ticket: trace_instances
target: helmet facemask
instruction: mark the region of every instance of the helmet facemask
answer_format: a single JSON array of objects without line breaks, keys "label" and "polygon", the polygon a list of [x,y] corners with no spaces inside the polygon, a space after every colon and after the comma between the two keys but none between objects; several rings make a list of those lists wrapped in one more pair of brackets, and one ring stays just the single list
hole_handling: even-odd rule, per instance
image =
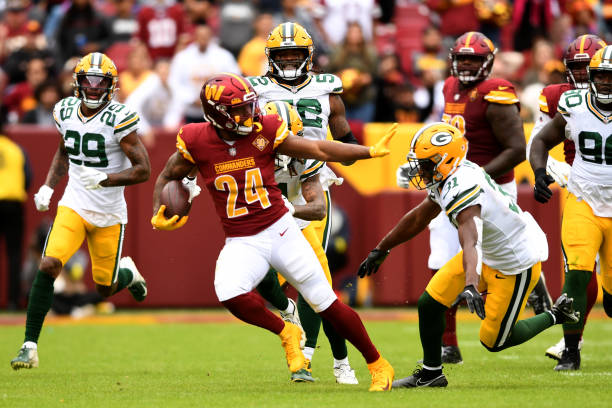
[{"label": "helmet facemask", "polygon": [[612,110],[612,68],[597,68],[589,67],[587,68],[590,90],[595,97],[597,101],[609,107],[609,110]]},{"label": "helmet facemask", "polygon": [[[467,85],[486,79],[490,73],[490,69],[493,63],[494,57],[494,52],[485,56],[473,54],[469,54],[451,53],[451,72],[453,76],[457,77],[462,84]],[[470,62],[466,62],[469,58]],[[479,63],[475,64],[477,60]]]},{"label": "helmet facemask", "polygon": [[[310,67],[310,63],[311,57],[308,49],[304,47],[288,47],[284,48],[267,50],[269,60],[272,67],[272,75],[279,77],[286,80],[295,80],[307,74]],[[293,55],[288,58],[283,58],[283,54],[290,54],[288,53],[295,54],[295,58]],[[301,57],[297,55],[301,53]]]},{"label": "helmet facemask", "polygon": [[409,172],[408,177],[415,188],[421,190],[433,187],[437,185],[444,180],[444,175],[438,171],[438,167],[446,158],[448,154],[441,155],[437,154],[429,158],[417,158],[415,152],[410,152],[407,157],[407,161],[409,165]]},{"label": "helmet facemask", "polygon": [[113,93],[113,78],[107,75],[79,73],[80,74],[74,74],[75,82],[75,96],[82,98],[84,104],[91,109],[96,109],[112,99]]},{"label": "helmet facemask", "polygon": [[589,85],[587,69],[590,59],[587,53],[586,59],[582,60],[578,60],[568,61],[565,62],[566,70],[566,75],[568,82],[572,85],[577,89],[588,89]]}]

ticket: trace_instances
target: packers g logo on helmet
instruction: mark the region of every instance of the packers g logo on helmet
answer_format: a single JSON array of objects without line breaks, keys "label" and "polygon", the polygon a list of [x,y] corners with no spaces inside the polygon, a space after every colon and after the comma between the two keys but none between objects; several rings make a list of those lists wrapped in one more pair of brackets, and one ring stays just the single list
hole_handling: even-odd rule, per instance
[{"label": "packers g logo on helmet", "polygon": [[425,126],[418,131],[413,138],[407,158],[409,165],[409,177],[412,184],[419,190],[434,187],[448,178],[458,167],[466,157],[468,148],[468,143],[460,130],[453,126],[443,122],[437,122]]},{"label": "packers g logo on helmet", "polygon": [[94,109],[98,108],[112,99],[117,89],[118,74],[117,69],[114,63],[109,57],[102,53],[96,52],[87,55],[80,60],[74,69],[73,78],[74,93],[75,97],[82,99],[84,104],[89,108]]},{"label": "packers g logo on helmet", "polygon": [[[612,44],[598,50],[591,59],[587,71],[590,90],[597,100],[599,102],[605,104],[612,103]],[[596,80],[596,76],[603,72],[610,74],[605,83],[600,79]]]},{"label": "packers g logo on helmet", "polygon": [[[266,42],[265,52],[268,59],[268,72],[275,77],[287,80],[294,80],[308,73],[312,68],[313,62],[312,62],[314,47],[312,39],[306,30],[299,24],[290,22],[286,22],[279,25],[270,33]],[[299,50],[303,55],[294,59],[280,61],[278,58],[281,53],[290,50]]]},{"label": "packers g logo on helmet", "polygon": [[[277,114],[286,122],[290,131],[297,136],[303,136],[303,123],[301,118],[292,105],[285,101],[269,101],[264,107],[264,114],[268,115],[271,114]],[[286,171],[294,158],[285,155],[277,154],[275,158],[275,170],[282,169]]]}]

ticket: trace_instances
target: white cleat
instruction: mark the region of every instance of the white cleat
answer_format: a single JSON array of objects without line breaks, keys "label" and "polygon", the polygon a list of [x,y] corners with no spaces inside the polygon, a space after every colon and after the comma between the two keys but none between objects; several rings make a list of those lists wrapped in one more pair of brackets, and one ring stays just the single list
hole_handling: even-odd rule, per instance
[{"label": "white cleat", "polygon": [[19,351],[18,356],[11,361],[11,367],[15,370],[24,368],[28,369],[35,368],[39,366],[39,362],[38,358],[37,349],[32,348],[28,348],[24,346]]},{"label": "white cleat", "polygon": [[338,367],[333,369],[334,375],[338,384],[351,385],[357,385],[358,381],[355,375],[355,373],[348,364],[342,364]]},{"label": "white cleat", "polygon": [[[561,360],[563,352],[565,348],[565,342],[563,336],[560,341],[556,344],[550,347],[546,350],[545,355],[546,356],[552,359],[559,361]],[[579,352],[582,348],[583,344],[583,339],[579,340],[578,348]]]},{"label": "white cleat", "polygon": [[299,316],[297,305],[294,300],[288,298],[289,304],[293,305],[293,312],[286,313],[283,311],[279,311],[281,318],[285,321],[293,324],[299,327],[302,331],[302,335],[300,341],[300,348],[303,350],[305,346],[306,337]]},{"label": "white cleat", "polygon": [[147,294],[147,287],[146,282],[142,275],[139,272],[136,266],[131,257],[127,256],[120,259],[119,266],[121,268],[129,269],[133,275],[133,280],[127,287],[130,292],[136,301],[142,302],[146,298]]}]

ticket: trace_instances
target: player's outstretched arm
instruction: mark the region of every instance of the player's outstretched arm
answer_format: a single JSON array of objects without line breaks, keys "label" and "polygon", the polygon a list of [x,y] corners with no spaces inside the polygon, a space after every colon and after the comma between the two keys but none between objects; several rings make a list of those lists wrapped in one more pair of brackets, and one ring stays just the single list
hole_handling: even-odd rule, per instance
[{"label": "player's outstretched arm", "polygon": [[486,113],[486,118],[492,129],[494,136],[503,147],[503,150],[492,160],[483,167],[486,172],[493,178],[499,177],[512,169],[519,164],[524,161],[525,156],[526,146],[523,125],[516,105],[506,105],[491,103],[488,107]]},{"label": "player's outstretched arm", "polygon": [[149,179],[151,172],[151,168],[148,153],[135,131],[121,139],[120,146],[122,150],[131,162],[132,166],[118,173],[107,174],[107,178],[99,183],[101,187],[122,186],[136,184],[144,182]]},{"label": "player's outstretched arm", "polygon": [[384,136],[373,146],[365,146],[332,142],[328,141],[314,141],[290,135],[278,146],[277,150],[279,153],[298,158],[309,158],[333,162],[344,162],[354,160],[360,160],[385,156],[390,153],[389,146],[390,141],[397,131],[397,124],[394,124]]}]

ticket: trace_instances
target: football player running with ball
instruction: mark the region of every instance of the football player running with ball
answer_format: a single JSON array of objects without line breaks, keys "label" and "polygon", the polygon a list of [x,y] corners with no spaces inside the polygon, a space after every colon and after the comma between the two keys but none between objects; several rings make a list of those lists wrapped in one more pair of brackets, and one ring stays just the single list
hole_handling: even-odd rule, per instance
[{"label": "football player running with ball", "polygon": [[[587,288],[592,277],[594,264],[598,253],[601,270],[604,311],[612,318],[612,170],[608,166],[612,165],[612,137],[612,46],[607,46],[598,50],[591,59],[587,68],[589,88],[569,90],[563,93],[558,101],[557,112],[552,120],[543,127],[533,139],[529,160],[535,174],[534,196],[539,202],[546,203],[553,194],[548,185],[555,181],[546,171],[549,150],[567,138],[575,144],[576,152],[567,184],[568,196],[563,211],[561,240],[565,264],[565,280],[563,290],[575,299],[575,309],[585,316],[587,307]],[[564,325],[565,347],[561,361],[555,370],[580,369],[579,343],[584,326],[584,318],[576,322],[569,322]]]},{"label": "football player running with ball", "polygon": [[38,367],[37,343],[45,317],[52,304],[54,282],[65,264],[78,249],[86,237],[92,262],[92,274],[98,293],[107,298],[127,287],[136,301],[143,301],[147,294],[146,284],[130,257],[120,258],[127,219],[127,208],[124,196],[124,186],[145,182],[150,177],[150,165],[147,152],[137,135],[139,116],[125,105],[112,101],[117,85],[117,70],[112,60],[103,54],[95,52],[87,55],[80,60],[74,71],[75,96],[63,99],[54,106],[53,115],[61,140],[47,175],[45,183],[33,197],[38,211],[47,211],[56,184],[68,173],[68,184],[59,202],[56,217],[47,238],[39,268],[30,291],[26,322],[25,341],[17,357],[10,362],[14,369]]},{"label": "football player running with ball", "polygon": [[[283,100],[294,106],[303,121],[303,137],[310,140],[326,140],[328,126],[333,139],[345,143],[358,144],[351,131],[345,116],[345,108],[340,95],[343,91],[342,82],[335,74],[312,74],[314,44],[309,34],[301,25],[286,21],[273,29],[266,42],[266,54],[268,58],[268,73],[264,76],[252,77],[248,78],[259,96],[260,108],[270,101]],[[258,288],[262,296],[281,311],[281,315],[285,320],[294,321],[300,319],[306,334],[306,340],[303,352],[308,360],[312,360],[321,326],[321,318],[315,313],[302,296],[298,295],[297,310],[276,282],[276,273],[270,273]],[[346,342],[334,329],[333,325],[323,319],[323,330],[328,338],[334,359],[333,372],[337,382],[341,384],[358,384],[357,378],[349,363]],[[343,182],[324,163],[318,175],[326,200],[326,213],[323,219],[310,221],[325,251],[327,248],[332,221],[330,213],[331,201],[329,186]],[[352,161],[342,163],[349,166]]]},{"label": "football player running with ball", "polygon": [[[579,89],[589,89],[587,67],[594,54],[600,49],[606,46],[605,42],[597,36],[588,34],[580,36],[570,43],[566,51],[563,59],[566,69],[567,83],[549,85],[542,90],[539,99],[540,111],[532,132],[527,148],[527,159],[529,161],[530,147],[535,137],[544,126],[553,119],[557,112],[557,106],[562,94],[568,90]],[[564,148],[565,164],[549,156],[546,165],[547,173],[551,175],[560,187],[565,188],[567,184],[575,153],[575,146],[573,141],[567,139],[563,140]],[[559,361],[554,370],[561,371],[579,369],[580,365],[579,355],[569,353],[565,351],[565,339],[563,336],[560,341],[547,349],[545,355]],[[582,335],[589,313],[596,301],[598,292],[598,285],[595,266],[587,287],[587,304],[584,316],[584,324],[580,333],[581,338],[578,344],[578,351],[582,348]],[[564,335],[572,336],[576,333],[564,330]]]},{"label": "football player running with ball", "polygon": [[[457,39],[449,55],[452,76],[445,80],[443,90],[445,105],[442,120],[461,130],[470,144],[467,159],[483,168],[498,185],[516,201],[517,191],[513,169],[525,159],[525,139],[522,122],[519,113],[519,101],[512,84],[506,80],[497,78],[488,79],[497,50],[493,43],[484,35],[478,32],[467,32]],[[444,214],[440,214],[429,226],[430,232],[430,252],[428,266],[435,273],[461,250],[457,232]],[[463,361],[458,345],[456,333],[456,305],[446,311],[446,321],[442,352],[442,361],[447,364],[457,364]],[[535,293],[539,296],[540,312],[551,307],[550,297],[543,280],[537,283]],[[405,164],[397,170],[397,182],[400,187],[409,188],[409,164]]]},{"label": "football player running with ball", "polygon": [[292,135],[286,122],[277,115],[260,115],[257,106],[257,94],[245,78],[232,74],[221,74],[211,78],[204,84],[200,96],[207,123],[190,124],[181,128],[177,137],[177,150],[170,158],[155,184],[152,225],[158,229],[173,230],[185,224],[187,217],[165,219],[164,214],[165,206],[160,205],[160,195],[163,188],[169,181],[183,179],[195,166],[200,173],[213,200],[226,235],[225,245],[218,257],[215,272],[215,290],[218,298],[229,311],[244,322],[267,329],[281,338],[290,372],[294,373],[309,368],[300,347],[302,331],[298,326],[284,321],[265,307],[259,296],[251,292],[260,282],[272,267],[300,292],[315,311],[333,324],[336,331],[349,341],[363,354],[373,377],[369,391],[389,391],[394,374],[393,368],[379,353],[371,341],[358,315],[350,308],[339,301],[328,282],[316,254],[298,227],[284,203],[280,189],[274,179],[276,153],[325,161],[344,161],[365,159],[387,155],[389,141],[395,133],[396,125],[374,146],[370,147],[311,140]]},{"label": "football player running with ball", "polygon": [[[542,261],[547,259],[548,249],[545,235],[531,215],[521,210],[512,196],[505,192],[481,167],[466,159],[469,144],[460,130],[446,123],[440,122],[424,126],[412,139],[408,159],[409,174],[412,184],[418,189],[427,191],[428,195],[419,205],[407,213],[370,253],[359,267],[360,278],[376,272],[392,248],[416,236],[439,214],[443,213],[458,231],[461,251],[445,264],[432,278],[418,302],[419,328],[423,354],[423,366],[408,377],[393,382],[393,388],[445,387],[448,383],[442,369],[441,349],[446,310],[461,301],[466,301],[470,312],[475,312],[482,321],[479,336],[484,347],[495,352],[523,343],[554,324],[579,321],[572,307],[572,299],[563,294],[555,303],[551,310],[528,319],[517,321],[525,306],[528,295],[539,279]],[[481,293],[487,291],[486,305]]]}]

